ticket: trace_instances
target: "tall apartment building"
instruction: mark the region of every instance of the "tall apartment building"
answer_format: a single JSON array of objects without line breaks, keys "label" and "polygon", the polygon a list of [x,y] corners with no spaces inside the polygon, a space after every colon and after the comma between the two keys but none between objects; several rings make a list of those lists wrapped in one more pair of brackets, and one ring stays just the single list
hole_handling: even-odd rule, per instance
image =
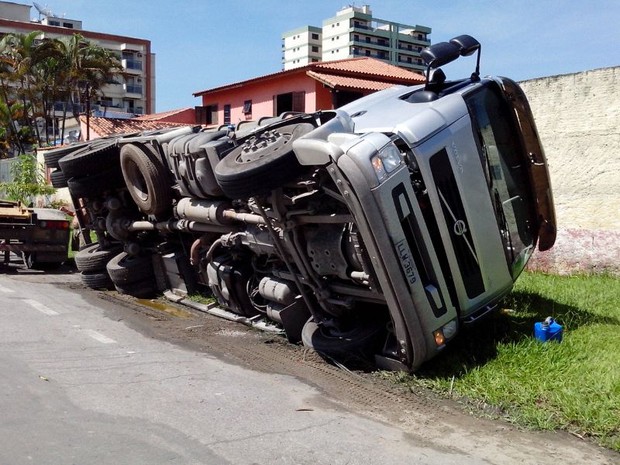
[{"label": "tall apartment building", "polygon": [[147,114],[154,113],[156,104],[155,93],[155,57],[151,50],[151,44],[149,40],[83,30],[82,21],[56,16],[52,12],[37,5],[38,18],[31,19],[31,6],[0,0],[0,36],[9,33],[20,33],[25,34],[35,31],[41,31],[41,38],[60,38],[78,33],[88,40],[115,53],[121,60],[124,75],[118,77],[117,83],[106,85],[102,90],[102,96],[98,102],[92,102],[91,107],[95,116],[102,116],[124,118],[132,117],[137,114]]},{"label": "tall apartment building", "polygon": [[431,44],[430,37],[431,27],[416,25],[409,25],[373,18],[371,8],[367,5],[360,7],[348,6],[338,11],[334,17],[324,20],[322,27],[306,26],[282,34],[282,61],[284,70],[295,68],[316,61],[330,61],[356,57],[371,57],[414,71],[420,72],[425,70],[420,54],[423,49]]}]

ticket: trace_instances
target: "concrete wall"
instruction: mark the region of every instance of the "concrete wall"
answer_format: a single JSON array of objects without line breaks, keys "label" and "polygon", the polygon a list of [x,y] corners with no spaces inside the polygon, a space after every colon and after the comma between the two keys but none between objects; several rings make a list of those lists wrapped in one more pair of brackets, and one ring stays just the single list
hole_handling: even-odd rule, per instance
[{"label": "concrete wall", "polygon": [[525,81],[520,83],[530,102],[549,163],[558,224],[558,239],[553,251],[536,254],[530,268],[562,273],[607,271],[620,274],[620,92],[620,66],[566,75],[547,77]]}]

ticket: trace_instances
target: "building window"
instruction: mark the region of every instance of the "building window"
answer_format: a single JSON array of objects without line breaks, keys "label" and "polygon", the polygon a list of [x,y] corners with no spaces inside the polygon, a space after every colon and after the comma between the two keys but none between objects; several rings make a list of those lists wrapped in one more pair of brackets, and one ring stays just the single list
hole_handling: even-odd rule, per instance
[{"label": "building window", "polygon": [[196,107],[195,106],[196,119],[198,124],[204,124],[208,125],[213,124],[217,124],[218,120],[218,104]]},{"label": "building window", "polygon": [[243,108],[243,112],[247,117],[247,115],[251,115],[252,111],[252,100],[247,100],[245,101],[244,102]]},{"label": "building window", "polygon": [[231,122],[231,106],[230,104],[226,104],[225,103],[223,112],[224,114],[224,119],[223,123],[226,124],[230,124]]},{"label": "building window", "polygon": [[312,52],[317,53],[319,52],[319,47],[317,46],[312,46],[311,48]]},{"label": "building window", "polygon": [[274,116],[280,115],[285,112],[291,111],[296,112],[305,112],[305,94],[304,90],[299,92],[293,92],[276,95],[273,102],[274,106]]},{"label": "building window", "polygon": [[312,33],[311,36],[312,40],[318,40],[319,38],[319,34],[317,33]]},{"label": "building window", "polygon": [[207,119],[206,124],[217,124],[218,122],[218,105],[216,104],[214,105],[207,106]]}]

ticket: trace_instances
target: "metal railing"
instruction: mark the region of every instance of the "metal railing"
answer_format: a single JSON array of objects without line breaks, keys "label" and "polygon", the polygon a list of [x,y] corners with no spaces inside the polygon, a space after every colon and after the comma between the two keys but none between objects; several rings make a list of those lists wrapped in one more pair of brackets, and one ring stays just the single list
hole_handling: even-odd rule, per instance
[{"label": "metal railing", "polygon": [[126,92],[129,93],[139,94],[142,95],[142,89],[143,89],[141,85],[126,85]]},{"label": "metal railing", "polygon": [[125,59],[125,64],[127,69],[135,70],[139,70],[140,72],[143,68],[142,63],[142,61],[133,60]]}]

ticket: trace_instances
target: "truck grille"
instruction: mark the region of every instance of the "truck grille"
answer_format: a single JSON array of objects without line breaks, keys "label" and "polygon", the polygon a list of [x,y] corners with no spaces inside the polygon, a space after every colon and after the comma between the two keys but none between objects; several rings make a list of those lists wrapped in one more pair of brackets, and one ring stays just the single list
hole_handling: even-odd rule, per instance
[{"label": "truck grille", "polygon": [[472,299],[484,292],[484,285],[476,251],[469,228],[467,219],[454,174],[448,156],[447,152],[445,148],[430,158],[430,166],[439,197],[444,218],[449,231],[452,245],[468,298]]}]

